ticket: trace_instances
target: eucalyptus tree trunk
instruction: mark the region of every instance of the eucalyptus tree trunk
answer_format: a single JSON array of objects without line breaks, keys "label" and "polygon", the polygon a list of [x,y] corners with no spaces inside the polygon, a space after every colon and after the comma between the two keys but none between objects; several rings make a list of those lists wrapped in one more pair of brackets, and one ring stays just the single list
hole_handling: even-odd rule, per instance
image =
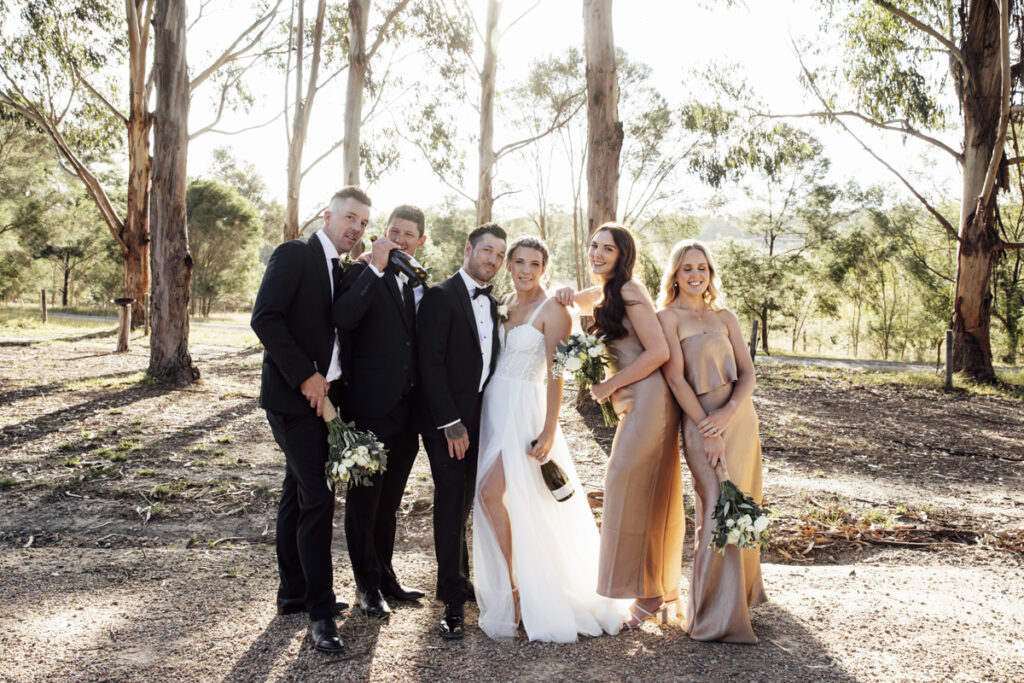
[{"label": "eucalyptus tree trunk", "polygon": [[344,121],[343,168],[344,185],[358,185],[360,181],[360,134],[362,114],[363,93],[368,64],[366,49],[367,23],[370,9],[370,0],[350,0],[348,5],[349,25],[349,54],[348,75]]},{"label": "eucalyptus tree trunk", "polygon": [[618,94],[612,25],[612,0],[584,0],[584,21],[586,68],[588,127],[587,182],[588,188],[588,237],[593,235],[602,223],[616,220],[620,153],[623,140],[623,128],[617,112]]},{"label": "eucalyptus tree trunk", "polygon": [[480,75],[481,90],[479,143],[478,148],[478,189],[476,205],[477,225],[488,222],[492,219],[493,197],[493,181],[496,158],[493,146],[494,125],[493,120],[493,110],[496,78],[499,4],[497,0],[489,0],[485,32],[485,48],[483,65]]},{"label": "eucalyptus tree trunk", "polygon": [[312,54],[308,80],[304,81],[303,74],[304,44],[305,42],[303,0],[298,0],[298,26],[292,28],[295,34],[296,76],[293,107],[294,111],[291,134],[288,140],[286,214],[283,238],[286,241],[298,238],[300,233],[299,214],[300,189],[303,175],[302,162],[303,151],[314,100],[318,90],[317,85],[321,56],[324,18],[326,10],[326,0],[319,0],[313,34]]},{"label": "eucalyptus tree trunk", "polygon": [[[603,223],[617,220],[617,202],[620,152],[623,140],[623,127],[617,112],[618,91],[612,25],[612,0],[584,0],[583,7],[587,102],[588,132],[586,179],[588,200],[587,229],[582,251],[585,256],[590,238]],[[594,409],[588,393],[581,386],[576,398],[576,408],[582,410]],[[581,328],[585,329],[593,322],[588,316],[580,319]]]},{"label": "eucalyptus tree trunk", "polygon": [[121,247],[124,270],[124,296],[136,299],[131,314],[132,329],[145,325],[148,312],[145,306],[145,296],[150,286],[149,253],[149,208],[152,167],[150,152],[150,136],[152,125],[152,117],[148,109],[147,66],[151,20],[153,15],[154,0],[128,0],[126,4],[128,32],[129,70],[129,110],[127,122],[128,157],[128,174],[126,218],[116,239]]},{"label": "eucalyptus tree trunk", "polygon": [[[965,67],[965,84],[961,102],[964,117],[963,180],[953,317],[953,367],[979,381],[993,381],[995,377],[992,363],[990,333],[992,300],[991,275],[1001,242],[996,223],[996,191],[984,192],[987,173],[993,153],[1002,154],[1003,139],[999,133],[1001,111],[1004,97],[1000,53],[1001,22],[1008,21],[1000,15],[997,2],[969,2],[962,50]],[[1006,186],[1005,156],[1000,162],[997,185]]]},{"label": "eucalyptus tree trunk", "polygon": [[188,136],[187,125],[190,102],[189,78],[186,57],[186,0],[160,0],[154,17],[155,37],[154,66],[157,97],[155,119],[154,154],[158,161],[153,175],[150,213],[152,273],[152,328],[148,374],[152,377],[179,386],[189,385],[199,378],[199,372],[192,362],[188,346],[189,330],[189,287],[193,262],[188,247],[186,221],[186,167]]}]

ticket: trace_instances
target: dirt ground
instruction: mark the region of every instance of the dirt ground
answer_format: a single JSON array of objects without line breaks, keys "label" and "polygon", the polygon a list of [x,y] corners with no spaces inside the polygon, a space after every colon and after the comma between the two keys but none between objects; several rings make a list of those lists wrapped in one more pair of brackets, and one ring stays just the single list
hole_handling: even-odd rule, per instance
[{"label": "dirt ground", "polygon": [[[760,645],[694,643],[676,622],[568,645],[492,642],[477,629],[475,607],[467,605],[468,634],[463,641],[445,642],[434,631],[442,606],[431,599],[396,607],[390,620],[378,624],[349,609],[339,621],[348,654],[332,660],[306,647],[304,616],[276,617],[273,524],[283,462],[256,401],[261,353],[253,347],[195,345],[192,350],[204,378],[188,390],[172,390],[143,381],[149,350],[138,340],[130,354],[113,354],[112,332],[80,332],[43,340],[26,338],[14,327],[0,327],[0,681],[73,680],[277,681],[288,680],[706,680],[778,681],[857,680],[1024,680],[1024,404],[1015,400],[864,381],[858,372],[761,365],[755,397],[764,449],[766,498],[779,514],[777,546],[762,557],[769,602],[752,613]],[[430,590],[435,578],[431,531],[432,486],[425,455],[419,455],[402,508],[395,566],[405,583]],[[561,421],[587,491],[600,491],[611,437],[596,414],[581,415],[567,401]],[[338,503],[333,550],[337,595],[350,603],[355,598]]]}]

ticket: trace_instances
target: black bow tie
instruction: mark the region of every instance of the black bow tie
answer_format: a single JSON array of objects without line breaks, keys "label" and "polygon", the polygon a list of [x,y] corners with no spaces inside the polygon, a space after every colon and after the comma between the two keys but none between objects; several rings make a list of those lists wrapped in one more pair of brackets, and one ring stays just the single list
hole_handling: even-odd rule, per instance
[{"label": "black bow tie", "polygon": [[489,285],[484,287],[475,287],[472,294],[472,299],[474,300],[478,297],[482,295],[490,295],[492,290],[493,286]]}]

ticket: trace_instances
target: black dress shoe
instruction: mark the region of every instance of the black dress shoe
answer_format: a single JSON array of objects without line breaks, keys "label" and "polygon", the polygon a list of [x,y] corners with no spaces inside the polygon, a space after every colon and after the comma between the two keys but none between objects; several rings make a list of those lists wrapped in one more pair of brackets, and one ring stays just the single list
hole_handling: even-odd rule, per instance
[{"label": "black dress shoe", "polygon": [[446,639],[461,639],[464,634],[464,628],[463,605],[461,602],[450,602],[445,604],[445,611],[439,626],[439,630],[442,637]]},{"label": "black dress shoe", "polygon": [[334,621],[332,617],[310,621],[309,628],[309,636],[313,646],[316,650],[330,654],[339,654],[343,652],[343,643]]},{"label": "black dress shoe", "polygon": [[391,610],[387,603],[383,597],[380,590],[365,591],[357,590],[357,598],[362,612],[370,617],[380,619],[385,619],[390,616]]},{"label": "black dress shoe", "polygon": [[[304,599],[278,599],[276,602],[277,614],[282,615],[291,615],[306,612]],[[337,601],[332,608],[332,615],[337,616],[349,607],[348,603]]]},{"label": "black dress shoe", "polygon": [[401,585],[397,580],[383,585],[380,592],[386,598],[398,601],[413,601],[418,600],[424,597],[424,592],[419,590]]}]

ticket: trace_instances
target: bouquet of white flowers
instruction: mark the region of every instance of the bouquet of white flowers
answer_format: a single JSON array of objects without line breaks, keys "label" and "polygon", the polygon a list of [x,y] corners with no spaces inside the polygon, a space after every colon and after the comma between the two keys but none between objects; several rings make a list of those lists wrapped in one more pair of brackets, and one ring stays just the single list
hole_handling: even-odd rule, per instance
[{"label": "bouquet of white flowers", "polygon": [[328,484],[334,492],[342,485],[354,486],[370,485],[372,475],[385,471],[387,464],[387,450],[372,431],[355,430],[355,424],[343,422],[330,400],[325,397],[322,415],[327,424],[329,450],[325,470]]},{"label": "bouquet of white flowers", "polygon": [[720,494],[714,510],[715,523],[710,546],[722,553],[728,544],[742,548],[768,548],[770,535],[769,524],[770,510],[756,503],[750,496],[743,494],[735,484],[730,480],[721,463],[714,468],[720,483]]},{"label": "bouquet of white flowers", "polygon": [[[570,335],[565,344],[558,345],[553,361],[552,375],[564,371],[570,372],[582,386],[584,390],[603,380],[605,368],[616,357],[607,350],[605,336],[581,332]],[[611,427],[617,425],[619,421],[609,401],[604,401],[600,403],[605,425]]]}]

